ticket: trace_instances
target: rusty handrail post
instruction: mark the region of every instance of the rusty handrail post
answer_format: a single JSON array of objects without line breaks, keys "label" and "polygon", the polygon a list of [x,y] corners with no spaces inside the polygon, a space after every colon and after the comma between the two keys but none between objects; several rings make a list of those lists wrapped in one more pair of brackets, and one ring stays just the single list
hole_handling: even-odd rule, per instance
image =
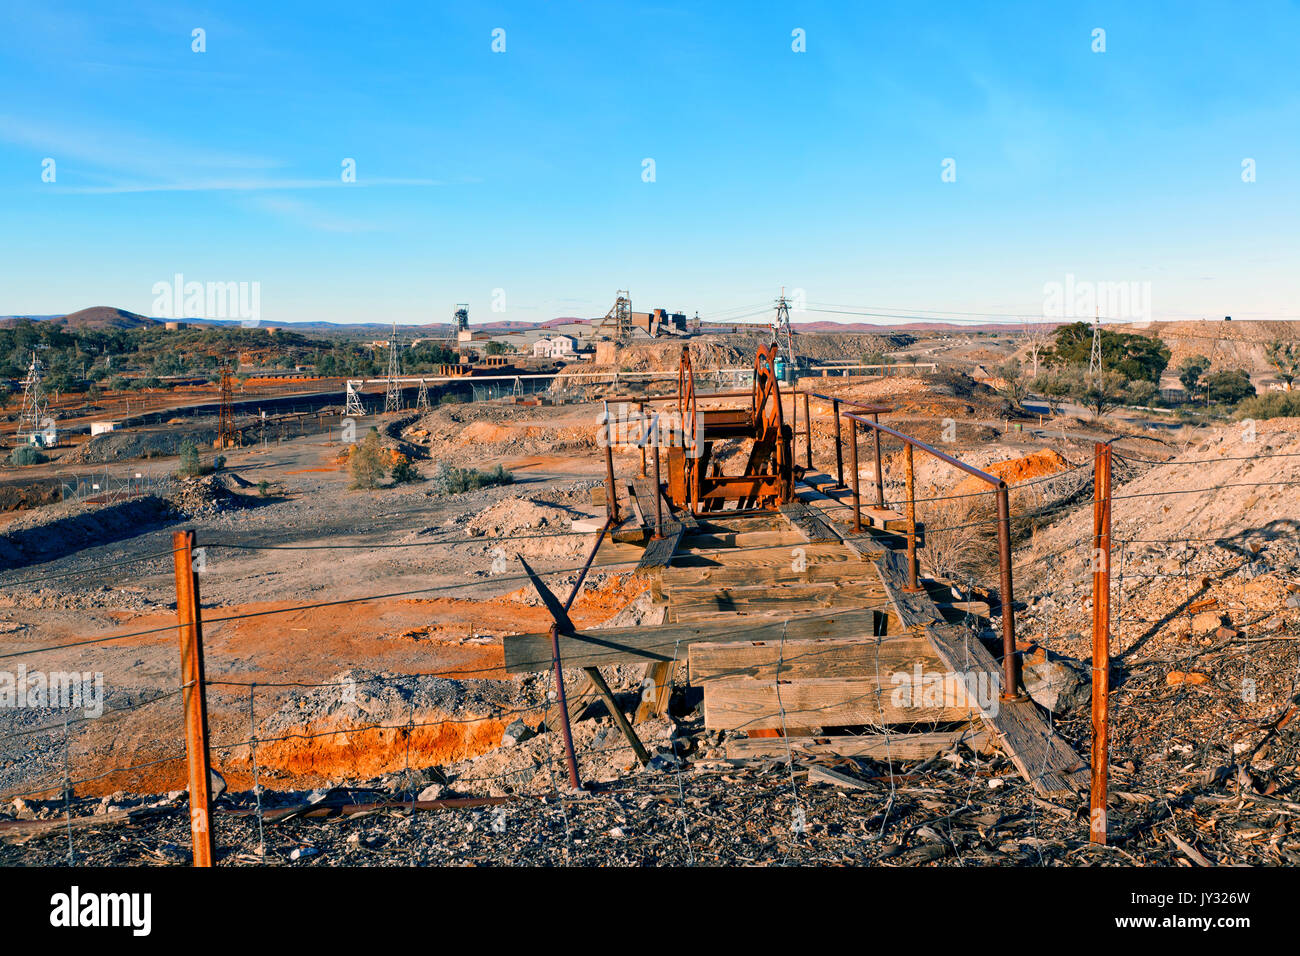
[{"label": "rusty handrail post", "polygon": [[811,472],[813,468],[812,453],[812,435],[811,420],[809,396],[807,392],[803,393],[806,446],[806,455],[805,460],[807,469]]},{"label": "rusty handrail post", "polygon": [[181,665],[180,673],[185,729],[192,841],[192,861],[194,867],[212,867],[214,847],[210,821],[210,758],[207,731],[204,670],[198,577],[194,564],[194,531],[178,531],[173,533],[173,550]]},{"label": "rusty handrail post", "polygon": [[1020,662],[1016,647],[1012,574],[1010,530],[1009,490],[1005,481],[999,481],[996,491],[997,521],[1003,641],[1003,686],[1001,697],[1006,700],[1022,699],[1019,689],[1020,679]]},{"label": "rusty handrail post", "polygon": [[850,444],[851,454],[852,484],[854,521],[854,533],[862,533],[859,479],[857,428],[857,422],[850,416],[850,428],[851,440]]},{"label": "rusty handrail post", "polygon": [[661,487],[659,434],[656,426],[653,446],[654,452],[654,489],[656,512],[656,521],[654,536],[655,541],[664,539],[663,526],[663,513]]},{"label": "rusty handrail post", "polygon": [[637,408],[639,419],[641,423],[639,446],[640,444],[640,478],[647,478],[647,458],[645,436],[645,421],[644,417],[645,413],[644,405],[638,404]]},{"label": "rusty handrail post", "polygon": [[1093,615],[1092,724],[1090,808],[1090,842],[1103,845],[1107,843],[1109,678],[1109,610],[1111,539],[1111,446],[1107,443],[1098,443],[1096,447],[1094,485]]},{"label": "rusty handrail post", "polygon": [[[881,448],[881,432],[878,428],[873,429],[874,437],[875,461],[875,478],[877,493],[877,503],[880,508],[885,509],[885,501],[883,489],[883,478]],[[879,424],[879,414],[872,414],[873,423]]]},{"label": "rusty handrail post", "polygon": [[904,590],[915,592],[922,590],[917,579],[916,529],[915,506],[915,491],[913,446],[909,443],[904,445],[905,465],[905,484],[908,501],[906,517],[907,523],[907,550],[908,582]]},{"label": "rusty handrail post", "polygon": [[833,399],[833,415],[835,422],[835,443],[837,478],[837,488],[844,488],[843,454],[839,399]]},{"label": "rusty handrail post", "polygon": [[612,452],[613,440],[613,428],[609,418],[608,403],[606,401],[604,409],[605,439],[605,453],[607,496],[607,515],[616,524],[621,521],[614,478]]}]

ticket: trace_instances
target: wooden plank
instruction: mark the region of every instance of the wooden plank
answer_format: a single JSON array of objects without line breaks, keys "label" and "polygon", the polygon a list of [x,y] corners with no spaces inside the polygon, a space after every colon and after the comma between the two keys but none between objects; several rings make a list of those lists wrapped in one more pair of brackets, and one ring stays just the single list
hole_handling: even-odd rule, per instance
[{"label": "wooden plank", "polygon": [[646,680],[650,682],[649,694],[644,691],[634,717],[634,723],[640,723],[654,716],[659,716],[666,713],[671,693],[672,683],[671,679],[673,664],[666,662],[653,662],[646,665],[643,677],[643,687]]},{"label": "wooden plank", "polygon": [[989,744],[983,729],[969,726],[961,730],[911,734],[785,738],[740,738],[726,741],[726,757],[733,760],[784,758],[791,752],[795,757],[864,757],[877,760],[925,760],[947,751],[963,742],[982,753]]},{"label": "wooden plank", "polygon": [[597,667],[588,667],[583,670],[595,687],[611,716],[643,766],[649,764],[650,756],[621,709]]},{"label": "wooden plank", "polygon": [[937,606],[924,591],[912,593],[904,590],[907,580],[907,575],[904,555],[892,550],[880,556],[878,563],[882,580],[886,588],[890,602],[905,627],[920,627],[944,621]]},{"label": "wooden plank", "polygon": [[[597,698],[597,688],[588,675],[584,674],[580,683],[573,689],[566,688],[566,708],[568,712],[570,724],[576,723],[586,708]],[[548,705],[544,717],[544,724],[548,730],[557,730],[561,727],[558,700]]]},{"label": "wooden plank", "polygon": [[[994,692],[989,706],[982,711],[984,722],[1025,779],[1033,784],[1038,793],[1048,795],[1083,791],[1089,784],[1090,775],[1086,764],[1043,720],[1031,700],[1001,700]],[[928,625],[924,630],[947,667],[954,672],[974,675],[990,687],[1001,687],[1001,667],[977,638],[971,636],[969,629],[956,625]]]},{"label": "wooden plank", "polygon": [[688,649],[689,679],[693,686],[711,681],[744,678],[768,681],[819,678],[881,677],[887,681],[896,672],[910,672],[919,663],[925,672],[937,672],[941,666],[940,659],[927,638],[911,633],[873,639],[769,642],[765,643],[694,643]]},{"label": "wooden plank", "polygon": [[889,608],[888,599],[883,593],[853,586],[838,587],[818,585],[786,585],[720,589],[675,589],[669,592],[667,618],[670,623],[684,623],[728,613],[742,616],[849,608]]},{"label": "wooden plank", "polygon": [[670,531],[665,527],[665,537],[656,540],[652,534],[647,542],[645,550],[633,573],[644,573],[668,566],[681,542],[685,529],[680,523],[675,523],[675,529]]},{"label": "wooden plank", "polygon": [[811,543],[816,543],[841,540],[840,535],[828,524],[819,511],[815,511],[805,501],[798,500],[780,506],[780,513],[787,518],[796,531]]},{"label": "wooden plank", "polygon": [[908,626],[915,627],[925,634],[950,672],[963,675],[967,681],[982,689],[987,702],[979,710],[986,727],[1023,776],[1042,795],[1076,792],[1088,786],[1090,776],[1086,764],[1043,720],[1031,700],[1001,700],[1001,666],[968,627],[944,623],[937,607],[926,593],[906,594],[901,589],[905,579],[904,558],[894,552],[880,560],[882,580],[896,610]]},{"label": "wooden plank", "polygon": [[[621,663],[667,662],[686,659],[688,647],[697,641],[724,642],[731,640],[760,641],[808,639],[859,638],[875,634],[878,611],[869,608],[811,614],[740,617],[729,615],[720,620],[688,624],[589,629],[572,635],[560,635],[560,651],[566,668]],[[505,636],[503,640],[506,673],[528,673],[546,670],[552,665],[550,631]]]},{"label": "wooden plank", "polygon": [[715,549],[747,547],[791,547],[807,543],[803,536],[791,530],[777,531],[729,532],[708,533],[702,530],[698,533],[688,534],[683,542],[685,547],[695,549]]},{"label": "wooden plank", "polygon": [[945,682],[937,705],[896,704],[893,699],[896,688],[871,678],[851,679],[814,679],[783,683],[743,679],[711,681],[704,686],[705,728],[717,730],[779,729],[783,727],[827,727],[969,720],[972,713],[964,686],[958,681]]},{"label": "wooden plank", "polygon": [[808,784],[824,783],[848,789],[865,790],[872,789],[870,785],[864,781],[846,775],[817,764],[807,766],[808,778]]}]

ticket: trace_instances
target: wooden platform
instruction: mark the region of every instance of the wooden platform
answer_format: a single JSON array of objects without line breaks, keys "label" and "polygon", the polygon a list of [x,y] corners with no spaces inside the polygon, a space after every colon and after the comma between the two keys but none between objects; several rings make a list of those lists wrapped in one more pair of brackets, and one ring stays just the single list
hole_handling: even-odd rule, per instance
[{"label": "wooden platform", "polygon": [[[961,742],[1000,747],[1043,795],[1087,787],[1087,765],[1047,725],[1031,701],[1001,701],[999,663],[977,637],[981,602],[969,602],[959,611],[940,607],[929,594],[905,592],[906,570],[895,535],[875,530],[851,534],[848,511],[824,475],[809,474],[796,500],[772,514],[738,517],[721,512],[698,521],[665,515],[664,538],[648,543],[637,571],[651,577],[651,595],[666,608],[665,623],[651,626],[591,629],[559,639],[565,668],[643,662],[659,689],[656,706],[666,705],[671,662],[687,662],[689,683],[702,689],[705,727],[747,733],[751,736],[727,743],[731,759],[820,753],[902,760],[927,759]],[[548,632],[505,637],[505,660],[508,673],[544,670],[552,663]],[[654,523],[655,488],[640,478],[626,487],[644,530]]]}]

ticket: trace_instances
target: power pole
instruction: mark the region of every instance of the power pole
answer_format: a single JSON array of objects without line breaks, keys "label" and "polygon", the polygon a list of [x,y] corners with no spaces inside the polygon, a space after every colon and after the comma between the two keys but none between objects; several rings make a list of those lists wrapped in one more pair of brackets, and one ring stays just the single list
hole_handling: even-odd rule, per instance
[{"label": "power pole", "polygon": [[387,390],[385,402],[385,413],[399,411],[401,407],[401,391],[397,381],[400,374],[400,368],[396,327],[394,322],[392,334],[389,345],[389,356],[387,376]]},{"label": "power pole", "polygon": [[430,411],[429,397],[425,380],[421,377],[420,384],[416,405],[416,410],[425,414]]}]

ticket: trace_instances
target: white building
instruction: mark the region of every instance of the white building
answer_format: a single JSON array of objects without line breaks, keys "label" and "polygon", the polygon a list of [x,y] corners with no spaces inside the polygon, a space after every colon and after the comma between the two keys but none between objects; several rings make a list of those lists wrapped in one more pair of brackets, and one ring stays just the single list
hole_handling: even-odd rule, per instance
[{"label": "white building", "polygon": [[575,338],[565,335],[559,335],[548,338],[543,338],[534,343],[533,350],[534,357],[566,358],[574,355],[577,343]]}]

